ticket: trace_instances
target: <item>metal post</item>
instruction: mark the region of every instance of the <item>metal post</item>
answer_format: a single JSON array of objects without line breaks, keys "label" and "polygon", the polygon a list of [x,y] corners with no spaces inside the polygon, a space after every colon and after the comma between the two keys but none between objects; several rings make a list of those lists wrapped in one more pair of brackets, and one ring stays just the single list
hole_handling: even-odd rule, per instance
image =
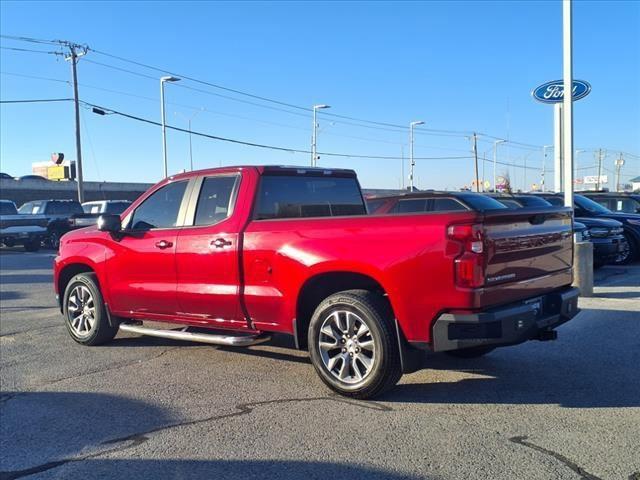
[{"label": "metal post", "polygon": [[162,141],[163,143],[163,178],[168,178],[168,163],[167,159],[166,136],[166,127],[165,110],[164,87],[164,82],[175,82],[180,80],[179,78],[171,76],[165,76],[160,78],[160,86],[161,108]]},{"label": "metal post", "polygon": [[168,178],[168,163],[167,159],[166,138],[166,128],[165,111],[164,88],[164,81],[162,78],[160,81],[161,109],[162,135],[162,141],[163,163],[163,178]]},{"label": "metal post", "polygon": [[545,145],[544,147],[543,145],[543,155],[542,170],[541,187],[541,191],[543,192],[545,191],[546,181],[546,168],[547,148],[553,147],[549,145]]},{"label": "metal post", "polygon": [[317,165],[317,129],[318,125],[317,120],[317,109],[325,109],[330,108],[330,105],[321,104],[319,105],[313,105],[313,126],[312,130],[311,161],[311,166],[314,167]]},{"label": "metal post", "polygon": [[410,176],[409,174],[410,182],[410,191],[413,192],[414,190],[414,169],[415,165],[414,154],[414,126],[425,124],[423,121],[415,121],[410,123]]},{"label": "metal post", "polygon": [[505,140],[496,140],[495,142],[494,140],[493,162],[493,184],[494,192],[497,192],[497,146],[501,143],[503,143],[507,141]]},{"label": "metal post", "polygon": [[192,147],[192,142],[191,123],[191,119],[188,120],[189,138],[189,147],[190,167],[190,171],[193,171],[193,166]]},{"label": "metal post", "polygon": [[78,192],[78,202],[84,203],[83,178],[82,161],[81,142],[80,119],[79,100],[77,76],[77,64],[78,56],[74,45],[70,45],[71,56],[70,57],[72,69],[73,85],[74,98],[75,116],[76,157],[76,172]]},{"label": "metal post", "polygon": [[557,102],[554,106],[554,192],[562,192],[562,181],[563,177],[562,172],[562,159],[563,147],[562,149],[563,124],[562,120],[563,114],[562,104]]},{"label": "metal post", "polygon": [[620,179],[621,169],[625,162],[622,153],[618,154],[620,155],[619,159],[615,159],[616,173],[616,192],[620,192]]},{"label": "metal post", "polygon": [[573,107],[573,83],[572,60],[572,0],[563,0],[563,89],[564,93],[563,98],[563,154],[564,194],[565,206],[573,208]]},{"label": "metal post", "polygon": [[477,147],[477,136],[475,132],[473,134],[473,148],[475,167],[476,192],[480,193],[479,192],[480,187],[479,182],[478,158]]},{"label": "metal post", "polygon": [[316,143],[317,125],[316,114],[317,110],[315,106],[313,108],[313,114],[312,137],[311,160],[311,166],[314,167],[316,166]]},{"label": "metal post", "polygon": [[601,183],[600,181],[602,173],[602,169],[603,157],[602,149],[598,149],[598,169],[596,185],[596,190],[599,191],[601,187]]},{"label": "metal post", "polygon": [[401,190],[405,190],[404,168],[404,146],[401,146]]}]

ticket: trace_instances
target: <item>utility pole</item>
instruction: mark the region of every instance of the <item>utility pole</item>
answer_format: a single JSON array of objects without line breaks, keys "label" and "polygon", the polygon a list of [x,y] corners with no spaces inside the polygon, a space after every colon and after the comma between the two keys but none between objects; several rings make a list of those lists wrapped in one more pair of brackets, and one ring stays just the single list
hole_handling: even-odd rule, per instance
[{"label": "utility pole", "polygon": [[78,190],[78,202],[84,203],[83,177],[81,143],[80,117],[77,75],[77,63],[79,57],[86,55],[89,47],[67,42],[63,44],[68,47],[70,54],[65,59],[71,62],[72,72],[72,78],[74,98],[75,120],[76,163],[76,175]]},{"label": "utility pole", "polygon": [[602,173],[602,169],[603,155],[602,149],[598,149],[598,169],[596,186],[596,190],[599,191],[601,186],[601,181],[600,183]]},{"label": "utility pole", "polygon": [[496,140],[495,142],[494,140],[493,155],[493,189],[497,194],[497,148],[500,143],[504,143],[507,141],[505,140]]},{"label": "utility pole", "polygon": [[622,153],[619,153],[619,158],[615,160],[616,172],[616,192],[620,192],[620,175],[621,169],[625,162]]},{"label": "utility pole", "polygon": [[473,149],[475,165],[475,172],[476,188],[476,192],[479,192],[479,175],[478,162],[477,141],[477,136],[475,132],[473,134]]}]

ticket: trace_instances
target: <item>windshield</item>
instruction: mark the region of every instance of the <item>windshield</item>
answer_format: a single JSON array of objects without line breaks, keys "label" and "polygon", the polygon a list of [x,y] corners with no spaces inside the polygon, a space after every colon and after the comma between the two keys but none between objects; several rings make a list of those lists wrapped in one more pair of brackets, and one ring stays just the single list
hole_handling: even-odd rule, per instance
[{"label": "windshield", "polygon": [[0,202],[0,215],[12,215],[17,214],[17,211],[14,204],[9,202]]},{"label": "windshield", "polygon": [[38,214],[42,213],[43,203],[44,202],[30,202],[23,204],[18,210],[20,214]]},{"label": "windshield", "polygon": [[588,198],[581,195],[575,195],[574,200],[577,205],[581,208],[591,213],[602,214],[608,214],[612,213],[610,210],[593,201]]}]

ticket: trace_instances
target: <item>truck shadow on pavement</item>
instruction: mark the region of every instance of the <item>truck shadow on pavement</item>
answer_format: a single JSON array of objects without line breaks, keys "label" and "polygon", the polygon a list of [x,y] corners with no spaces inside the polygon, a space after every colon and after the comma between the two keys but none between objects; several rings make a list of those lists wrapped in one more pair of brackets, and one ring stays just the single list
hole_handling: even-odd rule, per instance
[{"label": "truck shadow on pavement", "polygon": [[[139,480],[178,479],[183,480],[222,479],[226,480],[267,479],[279,478],[283,480],[347,478],[351,479],[382,480],[404,480],[437,478],[397,473],[380,469],[344,464],[314,461],[272,460],[142,460],[132,459],[122,460],[93,459],[89,460],[76,461],[64,470],[68,478],[129,478]],[[4,480],[17,480],[25,475],[14,476],[12,472],[5,472],[0,478]]]},{"label": "truck shadow on pavement", "polygon": [[[559,339],[554,342],[528,342],[517,346],[500,348],[483,357],[472,359],[453,358],[445,354],[427,354],[424,361],[425,370],[404,377],[403,382],[378,400],[393,402],[445,404],[555,404],[571,408],[640,407],[640,386],[638,370],[640,363],[640,319],[637,312],[622,312],[588,309],[589,315],[583,319],[579,317],[559,328]],[[456,378],[465,377],[455,381],[442,381],[443,371],[451,371]]]}]

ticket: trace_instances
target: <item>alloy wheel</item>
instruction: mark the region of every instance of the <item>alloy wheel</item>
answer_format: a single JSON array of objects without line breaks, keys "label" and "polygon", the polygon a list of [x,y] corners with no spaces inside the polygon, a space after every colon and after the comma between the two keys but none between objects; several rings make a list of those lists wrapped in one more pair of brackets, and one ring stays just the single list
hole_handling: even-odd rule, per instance
[{"label": "alloy wheel", "polygon": [[86,337],[90,335],[96,323],[96,308],[93,296],[88,288],[82,285],[78,285],[73,289],[68,298],[67,306],[68,314],[68,322],[74,334],[81,338]]}]

